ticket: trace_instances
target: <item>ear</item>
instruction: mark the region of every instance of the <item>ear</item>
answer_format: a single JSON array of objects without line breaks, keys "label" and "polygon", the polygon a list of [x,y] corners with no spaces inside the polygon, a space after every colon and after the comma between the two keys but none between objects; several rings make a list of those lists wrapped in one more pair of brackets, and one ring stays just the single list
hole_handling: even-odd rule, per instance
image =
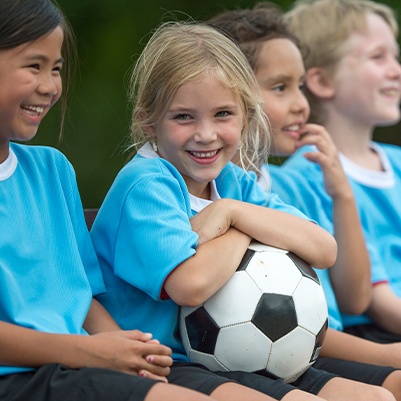
[{"label": "ear", "polygon": [[[156,132],[154,126],[150,125],[145,125],[144,127],[143,125],[143,130],[146,132],[149,137],[154,137],[156,136]],[[144,121],[145,120],[147,116],[145,112],[142,111],[137,114],[137,118],[142,121]]]},{"label": "ear", "polygon": [[326,99],[332,98],[334,95],[334,88],[332,82],[332,78],[329,78],[326,72],[322,68],[314,67],[307,70],[306,75],[306,83],[308,88],[312,94],[319,98]]},{"label": "ear", "polygon": [[151,125],[148,125],[143,127],[144,131],[146,132],[149,137],[154,137],[156,136],[156,132],[155,128]]}]

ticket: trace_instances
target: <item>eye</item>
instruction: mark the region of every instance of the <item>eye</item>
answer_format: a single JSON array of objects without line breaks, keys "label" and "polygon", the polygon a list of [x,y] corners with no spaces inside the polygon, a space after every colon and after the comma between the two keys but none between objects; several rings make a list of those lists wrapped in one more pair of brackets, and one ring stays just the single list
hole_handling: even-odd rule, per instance
[{"label": "eye", "polygon": [[225,111],[220,111],[216,113],[216,117],[223,118],[221,117],[226,117],[232,114],[228,111],[224,110]]},{"label": "eye", "polygon": [[300,91],[305,92],[306,86],[306,82],[304,81],[302,82],[300,82],[299,87]]},{"label": "eye", "polygon": [[284,92],[284,91],[286,88],[287,87],[283,84],[278,84],[274,86],[273,85],[272,90],[275,92]]},{"label": "eye", "polygon": [[186,121],[190,119],[192,117],[189,114],[181,113],[174,116],[174,118],[175,120]]},{"label": "eye", "polygon": [[38,64],[31,64],[27,67],[30,68],[37,70],[40,70],[40,65]]},{"label": "eye", "polygon": [[62,69],[62,65],[58,65],[54,67],[53,70],[55,72],[56,72],[60,73]]}]

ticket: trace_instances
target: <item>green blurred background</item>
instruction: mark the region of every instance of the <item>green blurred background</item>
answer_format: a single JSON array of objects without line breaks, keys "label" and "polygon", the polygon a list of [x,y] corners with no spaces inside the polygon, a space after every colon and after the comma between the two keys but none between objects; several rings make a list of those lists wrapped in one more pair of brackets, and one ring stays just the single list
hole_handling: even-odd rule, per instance
[{"label": "green blurred background", "polygon": [[[69,19],[77,37],[78,65],[69,97],[69,107],[63,140],[59,142],[58,138],[60,121],[57,107],[45,118],[33,143],[57,147],[66,155],[75,168],[84,208],[99,207],[116,174],[125,163],[128,154],[124,151],[128,137],[131,107],[126,98],[129,70],[146,42],[149,32],[161,22],[173,19],[185,19],[189,16],[196,20],[205,20],[224,10],[253,6],[257,1],[245,0],[112,0],[57,0]],[[380,128],[375,132],[375,138],[384,142],[401,144],[401,124],[392,127]],[[387,4],[401,14],[401,4],[398,0],[381,2]],[[291,5],[292,1],[278,0],[276,2],[286,11]]]}]

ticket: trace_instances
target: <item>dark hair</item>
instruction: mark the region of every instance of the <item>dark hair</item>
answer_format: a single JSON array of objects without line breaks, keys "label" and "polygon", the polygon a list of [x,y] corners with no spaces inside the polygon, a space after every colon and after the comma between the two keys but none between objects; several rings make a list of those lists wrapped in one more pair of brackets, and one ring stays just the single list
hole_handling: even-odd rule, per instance
[{"label": "dark hair", "polygon": [[61,123],[60,138],[63,129],[67,104],[66,104],[70,78],[75,60],[75,54],[74,35],[66,18],[59,7],[55,3],[50,0],[0,0],[0,50],[10,49],[35,40],[51,32],[59,26],[63,29],[64,37],[62,52],[64,59],[64,63],[62,72],[64,89],[61,101]]},{"label": "dark hair", "polygon": [[298,40],[287,28],[284,22],[281,9],[276,4],[268,2],[259,2],[251,9],[242,9],[226,11],[208,20],[207,23],[228,36],[237,43],[247,58],[253,70],[256,71],[258,66],[259,53],[263,43],[272,39],[283,38],[291,40],[301,51],[301,46]]}]

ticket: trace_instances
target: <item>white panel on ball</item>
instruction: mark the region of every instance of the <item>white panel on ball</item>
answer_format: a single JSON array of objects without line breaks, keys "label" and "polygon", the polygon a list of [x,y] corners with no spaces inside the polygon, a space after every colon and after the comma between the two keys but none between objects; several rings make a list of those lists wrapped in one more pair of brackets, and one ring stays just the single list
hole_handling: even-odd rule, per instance
[{"label": "white panel on ball", "polygon": [[235,273],[228,283],[220,290],[208,300],[204,303],[204,307],[219,327],[250,321],[261,295],[261,292],[255,283],[244,270]]},{"label": "white panel on ball", "polygon": [[272,341],[266,341],[266,336],[251,323],[246,323],[233,326],[225,327],[221,328],[215,350],[215,357],[224,365],[230,367],[230,370],[253,371],[266,369],[266,361],[268,360],[272,345]]},{"label": "white panel on ball", "polygon": [[[312,364],[309,362],[315,346],[315,339],[310,333],[299,327],[298,327],[290,333],[278,340],[273,344],[268,363],[267,370],[279,377],[287,378],[288,381],[293,381],[301,374]],[[292,347],[287,346],[292,343]]]},{"label": "white panel on ball", "polygon": [[312,334],[317,335],[322,328],[322,324],[326,321],[328,312],[327,311],[327,303],[323,291],[320,290],[320,285],[314,281],[305,277],[304,276],[293,295],[298,321],[299,325],[312,333]]}]

